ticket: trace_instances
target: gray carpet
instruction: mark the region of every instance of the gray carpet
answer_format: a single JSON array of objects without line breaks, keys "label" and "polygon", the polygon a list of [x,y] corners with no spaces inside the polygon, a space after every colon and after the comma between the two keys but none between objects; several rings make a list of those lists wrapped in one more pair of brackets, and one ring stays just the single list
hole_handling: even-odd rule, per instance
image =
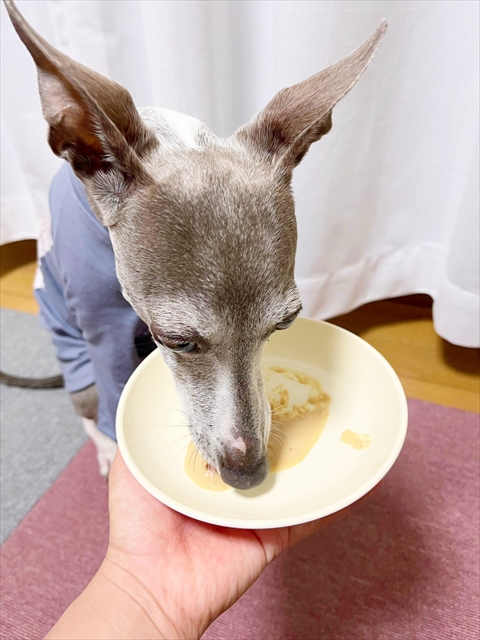
[{"label": "gray carpet", "polygon": [[[0,489],[1,511],[0,542],[4,541],[87,440],[78,417],[74,413],[68,394],[64,389],[40,390],[19,389],[0,385],[1,446],[0,463]],[[29,377],[41,377],[60,373],[48,332],[42,327],[37,316],[1,308],[0,315],[0,368],[6,373]]]}]

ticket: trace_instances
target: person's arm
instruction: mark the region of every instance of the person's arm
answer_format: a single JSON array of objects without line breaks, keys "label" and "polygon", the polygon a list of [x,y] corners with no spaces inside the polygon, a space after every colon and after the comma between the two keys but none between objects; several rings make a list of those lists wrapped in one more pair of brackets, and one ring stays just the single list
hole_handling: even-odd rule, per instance
[{"label": "person's arm", "polygon": [[368,498],[368,494],[354,505],[320,520],[288,528],[257,530],[228,529],[200,522],[176,512],[162,504],[141,487],[127,468],[118,452],[109,475],[110,538],[106,557],[92,581],[66,611],[47,636],[47,640],[126,640],[137,639],[194,640],[200,637],[214,620],[234,603],[256,580],[271,561],[287,548],[337,519]]},{"label": "person's arm", "polygon": [[160,610],[157,602],[129,576],[105,559],[98,571],[86,588],[67,609],[57,623],[47,635],[45,640],[74,640],[111,640],[156,639],[160,640],[185,639],[192,640],[200,637],[200,632],[184,618],[176,620],[172,619]]}]

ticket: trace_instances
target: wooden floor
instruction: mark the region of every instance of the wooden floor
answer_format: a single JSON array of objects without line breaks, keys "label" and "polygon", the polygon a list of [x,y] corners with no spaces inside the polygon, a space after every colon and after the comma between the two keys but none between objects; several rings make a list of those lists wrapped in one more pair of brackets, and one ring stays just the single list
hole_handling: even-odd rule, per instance
[{"label": "wooden floor", "polygon": [[[431,308],[431,299],[427,296],[409,296],[409,297],[370,303],[348,314],[332,319],[332,322],[357,334],[375,347],[390,362],[403,383],[407,396],[471,411],[480,411],[480,350],[456,347],[438,337],[433,328]],[[32,285],[35,269],[35,241],[24,241],[0,247],[0,306],[30,313],[38,313],[38,308],[32,294]]]},{"label": "wooden floor", "polygon": [[36,241],[22,241],[0,246],[0,307],[36,314],[39,310],[33,295],[33,280],[36,267]]}]

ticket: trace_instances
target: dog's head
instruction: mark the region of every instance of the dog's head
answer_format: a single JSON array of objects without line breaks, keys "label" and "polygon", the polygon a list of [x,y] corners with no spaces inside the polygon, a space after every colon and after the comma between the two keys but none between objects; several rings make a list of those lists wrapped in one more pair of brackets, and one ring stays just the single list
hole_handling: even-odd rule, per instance
[{"label": "dog's head", "polygon": [[297,235],[291,184],[292,172],[312,143],[330,130],[332,107],[346,94],[367,67],[387,26],[384,21],[355,53],[304,82],[280,91],[259,115],[228,139],[217,139],[200,121],[171,112],[153,109],[137,110],[127,89],[77,63],[53,48],[28,25],[10,0],[5,0],[13,25],[36,62],[43,113],[49,125],[49,142],[54,152],[68,161],[84,184],[94,212],[109,230],[115,254],[117,273],[125,297],[149,327],[173,373],[186,408],[194,440],[206,460],[219,470],[225,482],[240,489],[261,483],[268,472],[266,449],[270,426],[270,410],[263,388],[260,367],[261,349],[272,332],[290,326],[302,307],[293,277]]}]

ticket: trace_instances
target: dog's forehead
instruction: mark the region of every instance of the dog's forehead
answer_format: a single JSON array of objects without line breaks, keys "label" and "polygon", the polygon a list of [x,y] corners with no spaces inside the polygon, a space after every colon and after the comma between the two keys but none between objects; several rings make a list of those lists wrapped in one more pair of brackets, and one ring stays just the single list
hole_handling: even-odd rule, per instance
[{"label": "dog's forehead", "polygon": [[294,254],[296,242],[296,226],[293,201],[289,183],[278,176],[268,163],[240,144],[216,138],[198,120],[163,110],[152,110],[155,115],[155,125],[160,144],[158,149],[145,161],[152,181],[130,199],[125,217],[125,232],[139,250],[144,247],[177,268],[179,260],[191,267],[199,263],[208,271],[208,261],[219,274],[229,275],[235,268],[235,260],[241,269],[258,271],[257,264],[259,260],[266,266],[274,260],[279,264],[290,268],[292,259],[282,260],[283,254]]},{"label": "dog's forehead", "polygon": [[160,142],[158,152],[148,160],[148,170],[153,179],[149,186],[132,199],[122,223],[111,231],[117,248],[117,269],[125,292],[149,324],[160,326],[166,323],[181,334],[182,327],[198,327],[199,332],[207,332],[217,325],[243,324],[253,326],[266,323],[271,314],[272,320],[281,321],[288,310],[294,311],[298,303],[293,274],[296,243],[296,227],[293,203],[289,188],[278,182],[270,168],[255,157],[250,157],[247,150],[216,138],[197,120],[162,110],[154,110],[148,115],[143,109],[142,116],[154,125]]},{"label": "dog's forehead", "polygon": [[275,182],[275,173],[251,151],[241,144],[230,139],[218,138],[198,119],[170,110],[148,107],[140,110],[143,120],[155,133],[159,142],[159,146],[150,157],[146,159],[149,171],[154,179],[158,179],[167,190],[170,185],[174,196],[183,187],[187,192],[189,197],[193,197],[197,191],[203,196],[213,187],[219,187],[225,179],[229,181],[228,188],[232,194],[232,189],[243,182],[247,182],[249,192],[253,193],[256,187],[266,186]]},{"label": "dog's forehead", "polygon": [[172,281],[178,287],[234,292],[256,292],[263,288],[270,288],[277,280],[292,276],[296,244],[296,226],[292,195],[283,191],[263,167],[256,167],[231,150],[209,147],[171,154],[167,161],[163,158],[157,158],[159,165],[155,180],[133,199],[125,219],[125,234],[139,259],[143,261],[144,273],[161,269],[163,286]]},{"label": "dog's forehead", "polygon": [[279,182],[272,168],[244,146],[229,139],[216,138],[202,123],[194,119],[185,119],[179,114],[178,121],[166,123],[162,133],[158,132],[160,145],[147,160],[148,171],[154,180],[160,185],[165,196],[169,195],[174,199],[183,198],[196,204],[199,200],[215,199],[217,205],[226,204],[239,194],[245,196],[266,193]]}]

